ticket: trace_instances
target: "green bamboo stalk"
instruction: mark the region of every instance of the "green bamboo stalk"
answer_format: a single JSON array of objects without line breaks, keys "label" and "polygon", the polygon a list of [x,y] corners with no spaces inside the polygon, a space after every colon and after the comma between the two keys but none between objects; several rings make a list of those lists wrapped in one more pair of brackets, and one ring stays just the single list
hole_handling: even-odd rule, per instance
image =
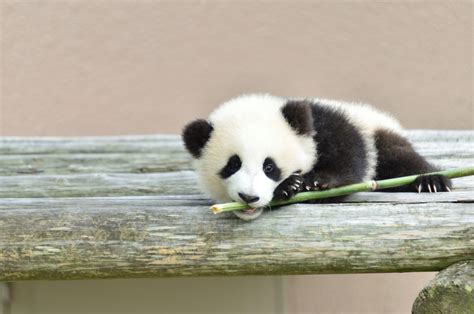
[{"label": "green bamboo stalk", "polygon": [[[274,201],[269,204],[271,206],[278,206],[311,200],[320,199],[351,194],[358,192],[365,192],[397,187],[413,183],[419,176],[426,175],[443,175],[449,178],[454,178],[474,175],[474,167],[465,167],[463,168],[450,169],[442,171],[396,178],[377,181],[373,180],[365,182],[348,185],[323,191],[316,191],[302,192],[287,200],[281,201]],[[238,202],[231,202],[233,203],[217,204],[213,205],[210,209],[215,214],[226,212],[242,210],[247,209],[249,206]]]}]

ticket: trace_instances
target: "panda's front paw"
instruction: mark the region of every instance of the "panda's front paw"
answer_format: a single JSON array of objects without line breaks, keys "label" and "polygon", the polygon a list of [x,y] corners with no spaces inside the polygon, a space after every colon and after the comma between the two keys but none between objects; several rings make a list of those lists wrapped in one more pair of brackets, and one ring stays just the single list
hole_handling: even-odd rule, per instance
[{"label": "panda's front paw", "polygon": [[334,186],[327,180],[321,180],[316,177],[310,173],[307,173],[309,174],[303,176],[303,185],[302,190],[305,191],[315,191],[326,190],[331,188]]},{"label": "panda's front paw", "polygon": [[441,175],[422,175],[417,178],[414,182],[415,191],[419,193],[424,192],[436,193],[437,192],[450,192],[452,187],[451,181],[448,177]]},{"label": "panda's front paw", "polygon": [[273,199],[276,200],[286,200],[292,197],[296,194],[302,191],[303,183],[304,181],[301,175],[297,173],[294,173],[277,186],[276,190],[275,188]]}]

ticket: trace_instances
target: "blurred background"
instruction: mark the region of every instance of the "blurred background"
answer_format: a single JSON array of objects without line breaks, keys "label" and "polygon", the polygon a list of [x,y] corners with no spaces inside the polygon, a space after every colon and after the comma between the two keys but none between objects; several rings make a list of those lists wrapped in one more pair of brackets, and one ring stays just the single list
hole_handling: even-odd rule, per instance
[{"label": "blurred background", "polygon": [[[1,4],[0,135],[63,136],[166,133],[179,133],[186,122],[197,117],[205,117],[220,103],[241,93],[265,92],[286,96],[331,98],[367,102],[392,113],[408,128],[472,129],[474,125],[473,106],[473,1],[228,1],[22,1],[2,0]],[[13,284],[12,313],[181,313],[185,312],[222,313],[226,310],[238,313],[338,313],[347,312],[408,313],[419,290],[433,277],[433,273],[403,274],[335,275],[275,277],[193,278],[58,282],[21,282]]]}]

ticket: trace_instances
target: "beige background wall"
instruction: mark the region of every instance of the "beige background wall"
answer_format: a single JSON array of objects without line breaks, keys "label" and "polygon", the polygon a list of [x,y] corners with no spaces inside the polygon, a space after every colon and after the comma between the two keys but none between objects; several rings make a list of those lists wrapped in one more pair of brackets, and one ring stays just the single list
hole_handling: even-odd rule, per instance
[{"label": "beige background wall", "polygon": [[2,135],[62,135],[178,132],[186,121],[197,116],[204,116],[220,102],[243,92],[266,91],[281,95],[316,96],[369,102],[395,113],[406,126],[429,128],[472,128],[472,1],[399,1],[395,2],[367,1],[282,1],[278,2],[222,1],[50,1],[19,1],[3,0],[2,5],[1,73],[2,81]]},{"label": "beige background wall", "polygon": [[[222,1],[19,1],[3,0],[1,4],[0,135],[83,135],[179,132],[184,123],[196,117],[204,117],[220,102],[241,93],[260,91],[289,96],[313,96],[363,101],[392,112],[409,128],[449,128],[472,129],[474,125],[472,97],[473,83],[473,1],[282,1],[278,2]],[[142,298],[142,311],[155,312],[161,308],[176,312],[225,308],[226,302],[213,305],[203,291],[218,291],[231,303],[236,294],[243,298],[232,306],[235,312],[249,312],[249,305],[257,312],[288,311],[292,313],[323,311],[408,312],[417,291],[434,274],[225,278],[108,281],[99,283],[90,281],[57,283],[45,282],[18,283],[14,285],[12,313],[63,313],[68,308],[77,312],[110,311],[125,313],[134,307],[138,314],[137,299]],[[172,303],[172,289],[179,290],[184,297],[197,296],[194,302]]]}]

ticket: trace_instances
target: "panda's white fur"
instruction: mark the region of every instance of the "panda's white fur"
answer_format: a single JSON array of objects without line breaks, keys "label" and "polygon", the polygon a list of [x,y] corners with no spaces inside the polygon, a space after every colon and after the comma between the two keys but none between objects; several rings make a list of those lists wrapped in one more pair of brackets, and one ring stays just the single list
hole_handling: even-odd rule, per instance
[{"label": "panda's white fur", "polygon": [[[298,136],[282,116],[281,107],[286,103],[286,99],[265,94],[241,95],[223,104],[210,115],[208,120],[213,126],[212,136],[206,145],[202,156],[194,161],[201,188],[212,198],[218,201],[240,201],[239,192],[259,196],[259,201],[250,205],[254,207],[261,207],[267,205],[272,199],[274,190],[279,183],[268,178],[262,171],[262,161],[271,155],[282,170],[282,178],[286,178],[296,170],[309,171],[316,161],[316,148],[312,136]],[[229,157],[236,152],[244,162],[241,169],[225,181],[216,174],[226,165]]]},{"label": "panda's white fur", "polygon": [[[292,125],[282,111],[292,102],[304,102],[304,99],[278,97],[267,94],[247,94],[227,101],[212,112],[207,121],[197,120],[186,127],[183,136],[187,148],[195,156],[194,163],[201,188],[213,199],[220,202],[243,201],[239,193],[258,196],[258,200],[248,205],[260,210],[246,213],[233,212],[243,219],[254,219],[262,213],[261,207],[267,206],[274,196],[274,191],[284,185],[293,188],[287,179],[297,171],[315,184],[311,189],[316,187],[316,180],[323,179],[331,181],[334,176],[341,176],[335,185],[359,182],[354,180],[367,180],[377,177],[397,176],[430,171],[436,169],[414,151],[411,145],[403,136],[403,131],[398,121],[389,115],[364,104],[354,103],[323,99],[310,99],[304,108],[312,111],[303,115],[299,113],[300,118],[310,116],[315,124],[311,126],[309,133],[298,132],[298,121]],[[437,184],[440,190],[448,191],[451,184],[449,179],[424,177],[417,182],[419,192],[422,185],[428,190],[430,184]],[[281,172],[280,180],[271,179],[262,171],[262,163],[268,157],[272,157]],[[219,175],[233,154],[241,158],[241,166],[238,171],[225,178]],[[324,177],[324,165],[331,163],[330,178]],[[377,163],[381,158],[384,162],[383,167],[378,167]],[[355,154],[348,159],[343,159],[346,154]],[[338,164],[345,168],[341,175]],[[393,191],[413,190],[413,187]],[[383,149],[383,157],[376,149]],[[392,158],[394,154],[399,154],[396,160]],[[333,145],[339,149],[334,151]],[[357,163],[350,163],[357,159]]]}]

